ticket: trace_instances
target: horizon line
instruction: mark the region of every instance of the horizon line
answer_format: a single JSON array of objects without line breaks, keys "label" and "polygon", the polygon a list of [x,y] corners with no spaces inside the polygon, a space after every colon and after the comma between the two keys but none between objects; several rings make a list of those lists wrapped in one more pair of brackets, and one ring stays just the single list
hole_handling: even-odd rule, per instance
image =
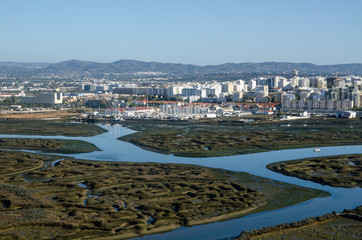
[{"label": "horizon line", "polygon": [[109,62],[96,61],[86,60],[72,59],[68,59],[70,60],[64,60],[57,62],[48,62],[36,61],[32,62],[22,61],[0,61],[0,63],[8,63],[29,64],[58,64],[64,62],[76,61],[81,62],[87,62],[96,63],[107,64],[114,63],[120,61],[132,61],[148,63],[154,63],[169,64],[190,65],[205,67],[206,66],[215,66],[227,64],[246,64],[244,63],[252,64],[273,63],[279,63],[298,64],[312,64],[318,66],[324,66],[341,65],[345,65],[362,64],[362,62],[341,63],[327,64],[318,64],[311,62],[295,62],[289,61],[266,61],[254,62],[250,61],[240,62],[227,62],[216,64],[210,64],[202,65],[190,63],[165,62],[159,61],[147,61],[143,60],[127,59],[121,59]]}]

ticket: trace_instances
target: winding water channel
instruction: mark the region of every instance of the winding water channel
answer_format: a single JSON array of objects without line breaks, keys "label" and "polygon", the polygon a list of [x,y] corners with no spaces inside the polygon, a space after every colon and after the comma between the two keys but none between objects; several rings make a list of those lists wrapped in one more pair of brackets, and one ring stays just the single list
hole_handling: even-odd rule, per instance
[{"label": "winding water channel", "polygon": [[179,157],[151,152],[142,149],[129,143],[117,140],[118,137],[133,133],[134,131],[119,125],[100,125],[109,131],[105,133],[94,137],[80,137],[17,135],[0,135],[0,137],[27,138],[43,138],[66,139],[84,140],[94,144],[103,151],[81,154],[71,154],[74,158],[102,161],[147,162],[192,164],[235,171],[246,172],[251,174],[301,186],[323,190],[331,193],[331,197],[321,198],[317,198],[289,207],[271,211],[249,215],[245,217],[230,220],[191,227],[182,227],[166,233],[150,235],[142,237],[142,239],[222,239],[234,237],[240,234],[241,231],[255,229],[267,226],[271,226],[287,222],[297,221],[309,217],[322,215],[334,211],[338,212],[347,209],[354,208],[362,204],[362,188],[357,188],[351,189],[330,187],[292,177],[285,176],[268,170],[265,166],[270,163],[304,158],[348,154],[362,154],[362,145],[352,146],[322,147],[320,152],[313,152],[312,148],[285,150],[243,155],[223,157],[201,158],[193,158]]}]

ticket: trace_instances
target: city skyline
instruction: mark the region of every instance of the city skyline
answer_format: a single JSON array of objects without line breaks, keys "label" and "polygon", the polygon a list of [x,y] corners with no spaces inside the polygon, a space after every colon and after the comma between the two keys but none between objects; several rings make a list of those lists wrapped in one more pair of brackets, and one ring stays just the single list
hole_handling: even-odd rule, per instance
[{"label": "city skyline", "polygon": [[354,0],[344,1],[314,1],[292,2],[283,0],[275,1],[164,1],[160,0],[152,1],[30,1],[0,1],[2,12],[0,16],[2,36],[0,40],[0,61],[33,62],[44,62],[53,63],[74,59],[108,63],[122,59],[129,59],[150,62],[162,62],[204,65],[215,65],[230,62],[307,62],[321,65],[355,63],[362,63],[362,46],[359,42],[362,36],[359,29],[362,25],[362,17],[359,13],[362,3]]}]

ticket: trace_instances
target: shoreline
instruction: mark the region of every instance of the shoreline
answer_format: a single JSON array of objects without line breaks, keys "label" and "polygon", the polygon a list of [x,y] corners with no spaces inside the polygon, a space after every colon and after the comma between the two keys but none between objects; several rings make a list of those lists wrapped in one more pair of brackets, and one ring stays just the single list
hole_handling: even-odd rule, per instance
[{"label": "shoreline", "polygon": [[356,208],[351,210],[344,210],[343,212],[339,213],[334,212],[325,214],[321,216],[314,217],[310,217],[299,221],[281,224],[277,225],[249,231],[243,231],[240,235],[232,239],[237,240],[248,240],[252,238],[262,237],[268,237],[263,235],[276,234],[281,235],[285,234],[289,230],[298,230],[312,226],[316,226],[322,223],[326,223],[327,222],[338,218],[354,220],[360,222],[362,227],[362,214],[361,210],[359,210],[362,206]]}]

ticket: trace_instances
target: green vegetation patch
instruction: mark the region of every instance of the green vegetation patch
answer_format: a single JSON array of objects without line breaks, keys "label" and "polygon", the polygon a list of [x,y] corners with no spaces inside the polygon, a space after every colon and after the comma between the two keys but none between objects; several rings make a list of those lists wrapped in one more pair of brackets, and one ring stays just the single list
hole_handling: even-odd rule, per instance
[{"label": "green vegetation patch", "polygon": [[149,150],[169,154],[171,153],[178,156],[201,157],[224,156],[259,152],[284,149],[308,147],[341,145],[362,144],[362,119],[347,120],[343,119],[341,120],[305,119],[307,120],[284,121],[252,124],[247,124],[240,121],[237,125],[234,121],[232,126],[220,124],[166,124],[156,123],[148,124],[146,122],[141,125],[136,123],[129,123],[128,127],[141,131],[118,139],[129,142]]},{"label": "green vegetation patch", "polygon": [[85,141],[77,140],[71,140],[49,139],[23,138],[0,138],[0,148],[4,149],[31,150],[40,150],[44,152],[53,153],[73,154],[82,153],[86,153],[96,151],[102,151],[94,145]]},{"label": "green vegetation patch", "polygon": [[34,135],[57,135],[70,136],[74,137],[81,136],[87,137],[88,136],[94,136],[106,132],[106,130],[96,125],[91,124],[71,123],[73,122],[56,121],[34,120],[2,120],[0,123],[0,134],[11,134]]},{"label": "green vegetation patch", "polygon": [[362,154],[357,155],[346,155],[326,157],[312,158],[274,163],[268,165],[267,168],[273,171],[281,173],[285,175],[292,176],[326,185],[329,185],[335,187],[344,187],[349,188],[358,187],[362,187]]},{"label": "green vegetation patch", "polygon": [[247,174],[188,165],[172,164],[144,163],[100,162],[67,159],[59,162],[52,167],[50,163],[54,158],[19,152],[5,152],[0,152],[0,175],[0,238],[24,238],[29,239],[52,238],[71,239],[100,238],[105,237],[126,238],[170,230],[182,226],[199,224],[238,217],[255,212],[287,206],[310,198],[328,195],[324,192],[281,183]]}]

